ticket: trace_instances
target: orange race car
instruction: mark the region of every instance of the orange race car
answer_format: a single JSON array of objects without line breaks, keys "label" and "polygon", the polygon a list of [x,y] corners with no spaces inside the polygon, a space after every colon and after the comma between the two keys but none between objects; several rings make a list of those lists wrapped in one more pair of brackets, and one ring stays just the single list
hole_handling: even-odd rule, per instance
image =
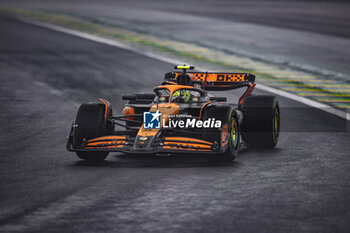
[{"label": "orange race car", "polygon": [[[130,95],[123,95],[122,99],[127,101],[123,110],[123,115],[117,116],[112,116],[112,108],[108,100],[100,99],[96,102],[82,104],[79,109],[75,120],[72,125],[68,138],[67,149],[76,152],[79,158],[91,161],[99,161],[105,159],[109,152],[120,152],[132,154],[164,154],[169,155],[182,153],[203,155],[210,160],[228,162],[234,160],[243,142],[252,147],[273,147],[278,143],[280,124],[280,115],[278,99],[274,96],[256,95],[251,94],[255,86],[255,75],[245,73],[186,72],[189,68],[194,70],[194,66],[175,66],[181,71],[167,72],[161,85],[155,88],[153,93],[148,94],[142,93]],[[236,89],[244,87],[248,87],[237,103],[226,103],[226,97],[216,97],[207,91],[216,91]]]}]

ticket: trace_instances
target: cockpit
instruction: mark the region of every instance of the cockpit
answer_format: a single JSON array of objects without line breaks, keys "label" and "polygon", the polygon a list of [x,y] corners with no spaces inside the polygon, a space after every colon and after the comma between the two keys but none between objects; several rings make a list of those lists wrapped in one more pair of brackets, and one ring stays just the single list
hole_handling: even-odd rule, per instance
[{"label": "cockpit", "polygon": [[190,104],[202,102],[206,100],[204,92],[191,88],[183,88],[175,90],[174,90],[172,94],[169,89],[164,87],[165,88],[158,88],[155,90],[156,96],[155,102],[160,103],[164,103],[168,102],[173,103],[179,103]]}]

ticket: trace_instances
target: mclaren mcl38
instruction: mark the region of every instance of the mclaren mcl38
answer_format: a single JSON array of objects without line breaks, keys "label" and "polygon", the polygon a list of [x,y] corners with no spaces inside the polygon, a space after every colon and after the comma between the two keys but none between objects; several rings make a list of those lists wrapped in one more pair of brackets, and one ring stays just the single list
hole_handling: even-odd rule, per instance
[{"label": "mclaren mcl38", "polygon": [[[275,96],[252,94],[255,85],[255,76],[248,73],[193,72],[194,66],[175,66],[175,71],[166,73],[164,79],[159,86],[155,87],[153,93],[138,93],[130,95],[123,95],[122,99],[126,101],[122,115],[113,115],[112,106],[108,101],[102,98],[95,102],[81,104],[70,131],[66,147],[70,151],[75,152],[80,159],[92,161],[100,161],[105,159],[109,152],[120,152],[128,154],[163,154],[170,155],[184,153],[189,155],[194,154],[206,157],[210,161],[230,162],[235,159],[242,145],[249,147],[268,148],[275,147],[279,139],[280,123],[280,110],[278,101]],[[245,92],[239,99],[238,103],[227,103],[227,98],[214,96],[212,92],[232,90],[238,88],[246,88]]]}]

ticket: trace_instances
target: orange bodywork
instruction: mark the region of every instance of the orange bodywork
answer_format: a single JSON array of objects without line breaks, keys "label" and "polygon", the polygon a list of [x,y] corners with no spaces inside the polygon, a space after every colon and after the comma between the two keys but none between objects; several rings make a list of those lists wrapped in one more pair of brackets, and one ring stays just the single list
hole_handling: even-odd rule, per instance
[{"label": "orange bodywork", "polygon": [[[180,110],[180,106],[176,104],[172,103],[162,103],[158,104],[153,104],[149,111],[153,111],[154,112],[158,110],[159,110],[160,113],[162,113],[161,118],[161,129],[163,125],[163,122],[167,123],[169,119],[169,116],[172,115],[178,114]],[[146,136],[146,137],[150,136],[154,136],[157,134],[160,129],[144,129],[143,124],[137,134],[139,136]]]},{"label": "orange bodywork", "polygon": [[87,143],[85,147],[98,148],[115,148],[122,147],[125,145],[126,141],[126,137],[124,136],[105,136],[103,137],[95,138],[87,141]]},{"label": "orange bodywork", "polygon": [[[213,143],[198,139],[182,137],[166,137],[164,141],[163,149],[175,149],[192,150],[197,151],[195,150],[207,151],[211,151],[211,147],[213,144]],[[172,141],[176,141],[177,142],[172,142]],[[193,148],[188,148],[191,147]]]},{"label": "orange bodywork", "polygon": [[222,140],[221,142],[223,148],[227,143],[228,145],[229,128],[228,124],[225,124],[222,128]]},{"label": "orange bodywork", "polygon": [[106,118],[107,117],[108,105],[107,101],[103,100],[105,99],[100,98],[99,100],[105,105],[105,109],[104,118]]},{"label": "orange bodywork", "polygon": [[158,86],[158,88],[165,88],[169,90],[171,94],[171,95],[175,92],[180,89],[190,89],[194,88],[192,86],[178,85],[160,85],[162,86]]},{"label": "orange bodywork", "polygon": [[[135,108],[133,107],[128,106],[124,107],[123,111],[123,115],[127,116],[128,115],[134,115],[135,113]],[[134,117],[126,117],[127,120],[133,120],[136,118]]]},{"label": "orange bodywork", "polygon": [[165,149],[180,149],[188,151],[188,150],[195,151],[211,151],[211,149],[196,147],[198,148],[189,148],[185,147],[181,148],[181,145],[187,146],[186,145],[179,143],[181,144],[177,144],[177,146],[173,145],[165,146],[162,147]]},{"label": "orange bodywork", "polygon": [[195,142],[199,143],[203,143],[211,145],[214,143],[212,143],[204,140],[192,138],[182,137],[167,137],[166,136],[165,141],[168,140],[179,140],[190,143],[195,143]]},{"label": "orange bodywork", "polygon": [[205,107],[212,103],[212,101],[208,101],[210,102],[205,103],[202,107],[200,111],[199,119],[203,119],[202,118],[203,111]]},{"label": "orange bodywork", "polygon": [[242,96],[240,97],[239,102],[239,106],[242,105],[243,102],[245,97],[246,97],[252,94],[253,91],[256,85],[255,83],[250,83],[248,88]]}]

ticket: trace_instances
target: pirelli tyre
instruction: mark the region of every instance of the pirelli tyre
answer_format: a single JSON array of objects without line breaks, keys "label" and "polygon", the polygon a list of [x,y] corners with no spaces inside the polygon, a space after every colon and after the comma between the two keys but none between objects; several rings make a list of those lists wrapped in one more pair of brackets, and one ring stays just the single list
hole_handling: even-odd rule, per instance
[{"label": "pirelli tyre", "polygon": [[[85,141],[97,137],[104,136],[113,131],[113,125],[108,121],[108,117],[112,115],[112,110],[108,111],[108,115],[105,119],[105,105],[102,103],[85,103],[80,106],[77,114],[75,122],[75,126],[73,136],[73,147],[77,149],[81,147]],[[91,161],[100,161],[104,160],[107,156],[109,152],[99,152],[93,151],[89,152],[83,151],[77,151],[77,156],[81,159]]]},{"label": "pirelli tyre", "polygon": [[202,136],[203,140],[209,141],[215,143],[217,143],[221,150],[221,153],[207,157],[209,161],[220,162],[230,162],[234,160],[238,154],[238,150],[240,141],[240,133],[237,118],[236,112],[234,108],[230,106],[209,106],[205,109],[202,118],[203,122],[204,121],[210,118],[215,118],[215,120],[220,120],[222,123],[222,127],[219,129],[215,129],[211,128],[207,129],[203,129]]},{"label": "pirelli tyre", "polygon": [[269,96],[257,95],[255,96],[249,96],[245,98],[242,104],[241,109],[243,113],[243,120],[241,128],[242,136],[243,139],[249,146],[257,148],[271,148],[275,147],[277,143],[279,138],[280,126],[280,115],[279,102],[275,96]]}]

